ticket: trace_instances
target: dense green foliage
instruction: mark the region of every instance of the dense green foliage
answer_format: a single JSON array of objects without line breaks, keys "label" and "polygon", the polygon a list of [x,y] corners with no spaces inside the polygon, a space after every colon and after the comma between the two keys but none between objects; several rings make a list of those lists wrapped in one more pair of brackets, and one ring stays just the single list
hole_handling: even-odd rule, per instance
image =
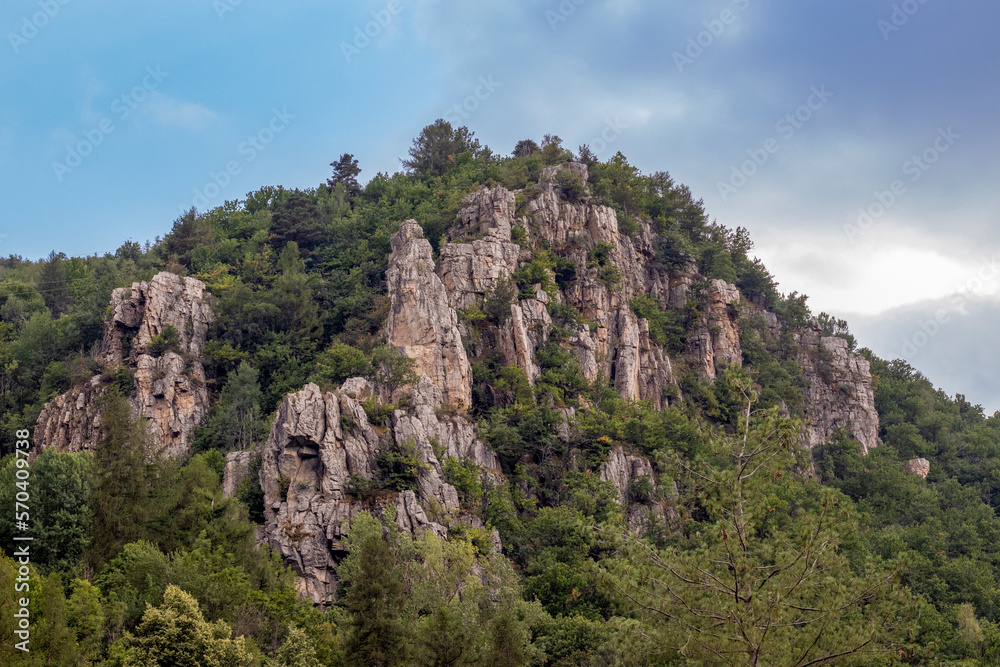
[{"label": "dense green foliage", "polygon": [[[753,252],[748,233],[709,222],[701,202],[664,172],[644,175],[619,153],[602,163],[584,145],[576,158],[590,168],[587,184],[565,165],[573,156],[555,135],[518,142],[511,157],[496,156],[468,131],[438,120],[414,141],[403,173],[374,175],[362,186],[360,161],[343,153],[326,182],[306,191],[267,186],[213,210],[182,214],[163,238],[142,246],[130,240],[105,256],[0,259],[0,449],[0,619],[0,664],[78,665],[195,664],[287,666],[394,665],[594,665],[791,664],[852,664],[1000,664],[1000,417],[937,390],[910,366],[861,351],[871,362],[883,444],[865,457],[845,435],[808,454],[795,446],[804,385],[794,333],[812,320],[804,294],[783,295]],[[404,219],[416,218],[437,250],[467,194],[483,186],[515,189],[518,215],[527,215],[542,168],[556,165],[555,187],[563,201],[602,203],[616,210],[622,243],[651,232],[659,267],[693,277],[688,303],[670,308],[643,294],[629,304],[673,362],[680,386],[663,410],[620,399],[609,377],[588,382],[567,341],[590,323],[573,307],[550,298],[551,334],[536,353],[540,373],[533,384],[491,345],[519,297],[566,288],[590,269],[612,290],[620,277],[610,242],[591,249],[585,266],[536,241],[530,224],[514,226],[513,241],[530,250],[529,259],[462,315],[473,369],[473,418],[479,421],[480,437],[499,457],[501,470],[492,472],[438,453],[446,479],[459,492],[462,518],[434,516],[449,525],[447,540],[427,531],[412,539],[398,532],[391,510],[359,514],[351,523],[337,603],[320,611],[298,597],[292,572],[255,543],[255,523],[264,518],[258,455],[236,497],[224,498],[219,485],[225,452],[259,446],[282,398],[311,380],[326,390],[361,375],[405,407],[414,364],[377,337],[390,308],[385,283],[390,237]],[[134,382],[125,367],[102,368],[94,361],[112,289],[152,277],[162,269],[205,281],[216,316],[204,354],[213,407],[185,461],[157,457],[125,402]],[[32,461],[31,655],[14,652],[14,590],[19,564],[11,557],[18,460],[11,450],[17,429],[32,428],[45,401],[99,374],[111,389],[102,406],[102,437],[93,453],[44,452]],[[736,307],[744,365],[711,382],[692,367],[690,333],[702,322],[706,287],[716,277],[737,285],[749,302]],[[352,478],[349,492],[368,504],[414,488],[427,466],[408,442],[382,451],[377,479]],[[638,475],[623,492],[626,507],[598,468],[616,448],[647,457],[656,476]],[[155,357],[179,350],[180,332],[167,327],[147,347]],[[821,313],[816,322],[825,334],[855,342],[844,321]],[[394,405],[364,405],[377,429],[388,423]],[[914,456],[931,461],[926,481],[904,470]],[[759,308],[773,311],[782,326],[770,327]]]}]

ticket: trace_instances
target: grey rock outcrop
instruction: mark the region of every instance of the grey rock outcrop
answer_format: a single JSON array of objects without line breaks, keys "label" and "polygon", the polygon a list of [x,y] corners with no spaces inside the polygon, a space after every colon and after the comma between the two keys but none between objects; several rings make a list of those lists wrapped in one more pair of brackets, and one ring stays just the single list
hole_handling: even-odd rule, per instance
[{"label": "grey rock outcrop", "polygon": [[[516,195],[502,188],[483,188],[465,198],[457,224],[449,233],[441,251],[441,275],[452,305],[464,308],[482,301],[501,277],[512,275],[519,265],[533,260],[536,252],[526,248],[545,248],[577,268],[561,283],[553,298],[536,287],[534,298],[522,298],[511,306],[511,315],[502,326],[497,344],[508,364],[516,364],[533,382],[540,372],[534,351],[547,340],[553,322],[548,310],[558,304],[574,307],[591,326],[566,325],[572,336],[568,342],[586,378],[591,381],[602,375],[613,378],[617,389],[627,398],[651,400],[658,409],[666,406],[676,384],[670,359],[650,340],[648,323],[636,317],[628,303],[638,295],[648,295],[663,306],[684,305],[691,279],[682,275],[675,284],[657,262],[655,237],[647,222],[637,221],[631,235],[621,232],[614,209],[593,203],[589,197],[567,202],[552,182],[563,167],[578,172],[586,184],[588,168],[582,163],[569,163],[544,169],[539,186],[519,211]],[[512,229],[520,228],[525,247],[512,243]]]},{"label": "grey rock outcrop", "polygon": [[372,479],[381,442],[360,405],[346,394],[336,393],[322,394],[316,385],[309,383],[299,392],[288,395],[280,406],[269,436],[263,447],[260,480],[264,494],[265,516],[263,537],[298,574],[299,592],[319,605],[333,602],[336,592],[336,554],[343,555],[347,520],[363,508],[348,497],[348,483],[352,474],[364,479]]},{"label": "grey rock outcrop", "polygon": [[143,354],[154,336],[161,334],[168,325],[173,326],[180,336],[180,352],[195,357],[201,357],[204,348],[208,328],[214,318],[206,299],[205,285],[201,281],[161,271],[148,282],[136,282],[129,288],[119,288],[112,291],[111,302],[112,314],[110,322],[106,326],[99,356],[107,363],[112,365],[135,361]]},{"label": "grey rock outcrop", "polygon": [[222,487],[224,496],[229,497],[235,495],[241,483],[249,476],[251,463],[255,454],[248,451],[227,452],[223,474]]},{"label": "grey rock outcrop", "polygon": [[737,307],[741,300],[740,292],[735,286],[715,278],[710,283],[705,295],[706,301],[701,325],[694,334],[690,346],[700,366],[701,372],[710,379],[715,379],[724,365],[742,366],[742,352],[739,340],[738,311]]},{"label": "grey rock outcrop", "polygon": [[[530,383],[534,383],[540,372],[535,353],[539,345],[547,341],[552,321],[545,304],[541,299],[523,299],[517,304],[511,304],[511,314],[500,330],[499,348],[509,365],[515,365],[524,370]],[[547,301],[548,297],[543,292],[538,296]]]},{"label": "grey rock outcrop", "polygon": [[503,188],[483,189],[464,201],[457,220],[440,252],[440,274],[451,306],[457,309],[464,309],[481,302],[480,297],[493,288],[501,277],[509,279],[516,269],[522,248],[510,240],[515,213],[515,195]]},{"label": "grey rock outcrop", "polygon": [[[45,405],[36,424],[35,443],[38,450],[51,446],[66,451],[93,449],[99,436],[100,411],[97,401],[107,390],[117,366],[125,366],[134,376],[134,394],[129,398],[134,417],[144,416],[154,449],[164,456],[179,456],[188,450],[192,430],[204,420],[208,412],[208,397],[201,357],[213,316],[202,281],[161,272],[148,282],[135,282],[131,287],[113,290],[111,300],[112,316],[107,324],[96,361],[107,371]],[[176,329],[180,342],[176,349],[155,357],[148,354],[149,343],[169,325]]]},{"label": "grey rock outcrop", "polygon": [[618,315],[618,325],[619,337],[614,373],[616,390],[625,399],[650,400],[658,410],[665,407],[670,385],[676,385],[671,361],[661,348],[657,346],[651,341],[648,320],[637,318],[629,308],[622,308]]},{"label": "grey rock outcrop", "polygon": [[36,452],[48,447],[57,447],[59,451],[74,452],[94,449],[100,435],[101,405],[99,400],[107,391],[107,382],[100,376],[94,376],[85,384],[56,397],[44,406],[36,423],[34,434]]},{"label": "grey rock outcrop", "polygon": [[[430,510],[443,516],[456,514],[460,503],[455,488],[443,481],[444,473],[438,454],[476,462],[490,475],[500,479],[498,459],[476,438],[476,426],[460,415],[437,414],[444,407],[442,390],[425,375],[413,390],[408,409],[394,411],[389,429],[378,430],[370,424],[363,406],[345,390],[358,384],[348,381],[340,390],[324,393],[313,383],[286,397],[277,413],[269,438],[263,447],[259,481],[264,492],[265,520],[261,535],[297,573],[300,592],[318,604],[328,604],[335,599],[337,565],[346,552],[344,541],[352,517],[365,510],[384,517],[387,507],[394,507],[397,527],[412,532],[427,529],[446,537],[447,527],[427,515]],[[376,477],[378,456],[393,446],[413,450],[423,467],[417,479],[417,491],[377,491],[364,499],[352,495],[352,479],[371,480]]]},{"label": "grey rock outcrop", "polygon": [[815,322],[812,328],[794,336],[799,347],[798,360],[807,383],[803,404],[807,422],[804,437],[805,444],[810,448],[823,444],[842,428],[859,443],[863,455],[878,446],[879,417],[875,407],[869,362],[862,356],[849,351],[845,338],[825,335]]},{"label": "grey rock outcrop", "polygon": [[610,481],[614,485],[618,495],[617,500],[620,504],[624,505],[628,503],[630,489],[635,481],[641,478],[647,478],[652,484],[655,478],[652,466],[646,458],[638,455],[627,453],[619,446],[609,451],[608,460],[601,465],[600,474],[601,481]]},{"label": "grey rock outcrop", "polygon": [[390,311],[386,328],[387,341],[415,360],[417,375],[426,375],[441,389],[445,403],[462,408],[471,407],[471,370],[461,338],[455,309],[449,304],[448,295],[440,279],[435,273],[431,245],[424,237],[421,227],[413,220],[407,220],[391,239],[392,251],[386,276],[390,301]]},{"label": "grey rock outcrop", "polygon": [[[675,518],[676,514],[673,503],[656,500],[654,491],[657,487],[657,479],[651,464],[645,457],[625,452],[620,445],[609,452],[608,460],[601,465],[599,478],[603,481],[611,481],[617,492],[617,502],[626,508],[626,523],[632,531],[639,532],[643,530],[650,519],[663,521]],[[677,497],[676,487],[671,496]]]},{"label": "grey rock outcrop", "polygon": [[908,461],[906,467],[907,472],[921,477],[926,479],[926,478],[930,472],[930,462],[924,458],[916,458]]}]

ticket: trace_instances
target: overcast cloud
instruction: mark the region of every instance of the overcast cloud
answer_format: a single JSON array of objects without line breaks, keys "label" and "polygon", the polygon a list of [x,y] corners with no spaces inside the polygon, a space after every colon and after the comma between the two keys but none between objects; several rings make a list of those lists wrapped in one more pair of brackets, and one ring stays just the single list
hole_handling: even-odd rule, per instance
[{"label": "overcast cloud", "polygon": [[269,183],[308,188],[326,179],[331,161],[346,151],[359,157],[363,178],[396,169],[419,129],[440,117],[459,119],[497,152],[508,153],[519,139],[557,133],[571,149],[587,142],[605,159],[619,150],[644,171],[666,170],[704,199],[709,214],[727,227],[746,226],[782,290],[809,294],[811,308],[849,318],[861,342],[887,358],[903,356],[903,341],[960,294],[967,305],[908,360],[951,394],[959,391],[991,412],[1000,407],[992,331],[999,321],[1000,272],[992,271],[1000,204],[998,34],[1000,7],[994,0],[814,0],[810,2],[720,1],[557,0],[474,3],[451,0],[255,3],[232,0],[180,0],[170,3],[70,2],[42,19],[37,1],[8,0],[0,27],[0,176],[8,193],[0,223],[0,253],[38,258],[55,249],[71,255],[110,252],[128,238],[143,241],[164,233],[212,175],[239,157],[239,144],[265,127],[276,112],[290,116],[286,127],[208,205],[215,206]]}]

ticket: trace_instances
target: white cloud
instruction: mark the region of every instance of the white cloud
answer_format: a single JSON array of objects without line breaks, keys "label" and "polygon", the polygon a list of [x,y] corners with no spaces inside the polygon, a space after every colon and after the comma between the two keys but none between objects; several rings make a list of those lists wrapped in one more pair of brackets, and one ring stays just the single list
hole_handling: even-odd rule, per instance
[{"label": "white cloud", "polygon": [[199,130],[203,129],[216,118],[216,114],[210,110],[196,103],[182,102],[157,91],[152,91],[149,95],[148,99],[141,108],[152,117],[154,121],[162,125],[172,125],[194,130]]},{"label": "white cloud", "polygon": [[885,221],[871,228],[861,240],[853,243],[835,227],[833,232],[819,229],[793,232],[785,230],[758,235],[756,251],[780,283],[780,289],[798,291],[809,295],[812,309],[837,314],[852,313],[872,315],[928,300],[941,299],[957,294],[979,297],[1000,296],[1000,254],[997,249],[945,247],[933,236],[894,221]]}]

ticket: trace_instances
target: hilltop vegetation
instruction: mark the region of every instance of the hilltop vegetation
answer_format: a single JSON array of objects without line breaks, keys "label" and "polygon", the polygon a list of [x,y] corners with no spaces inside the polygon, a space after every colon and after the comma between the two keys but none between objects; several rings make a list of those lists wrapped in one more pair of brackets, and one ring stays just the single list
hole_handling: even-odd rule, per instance
[{"label": "hilltop vegetation", "polygon": [[[268,186],[209,211],[189,211],[152,244],[129,241],[105,256],[0,259],[0,508],[0,657],[4,664],[114,665],[163,664],[284,665],[415,665],[1000,664],[1000,417],[938,389],[906,363],[859,351],[870,363],[882,444],[864,457],[846,431],[810,452],[800,446],[803,380],[794,333],[812,324],[804,294],[783,294],[753,251],[748,231],[709,223],[702,203],[666,172],[644,175],[619,153],[602,162],[584,145],[573,155],[556,136],[519,142],[510,157],[496,155],[469,132],[438,120],[415,140],[403,172],[376,175],[362,185],[358,158],[341,155],[328,181],[306,190]],[[485,186],[517,191],[518,215],[527,215],[543,169],[573,160],[589,166],[587,184],[567,168],[554,181],[561,199],[608,205],[629,237],[650,224],[661,269],[694,275],[690,297],[683,308],[664,308],[650,297],[629,304],[674,363],[681,389],[665,409],[621,398],[607,378],[587,381],[565,344],[567,329],[587,325],[575,308],[549,303],[555,334],[538,352],[538,380],[486,353],[473,357],[473,420],[501,463],[502,483],[451,457],[443,465],[465,512],[484,527],[451,530],[445,540],[428,531],[413,539],[377,513],[362,513],[352,523],[335,606],[320,610],[298,596],[293,573],[254,539],[264,511],[261,488],[253,476],[230,498],[220,488],[226,453],[260,446],[284,397],[311,381],[328,390],[357,375],[391,391],[414,382],[411,365],[379,337],[389,313],[386,279],[392,233],[412,217],[438,253],[465,197]],[[100,368],[95,361],[113,289],[149,279],[162,270],[199,279],[209,288],[215,317],[204,358],[212,407],[185,460],[159,460],[126,405],[133,379],[121,369]],[[11,453],[17,430],[33,428],[44,403],[101,372],[112,387],[101,410],[104,435],[93,453],[44,451],[32,462],[31,655],[13,649],[16,458]],[[703,292],[714,278],[733,284],[756,309],[739,320],[743,361],[711,381],[695,372],[689,339],[704,310]],[[669,504],[669,518],[646,516],[637,538],[611,484],[596,473],[616,447],[646,458],[656,476],[634,478],[625,493],[627,505]],[[372,498],[413,489],[422,463],[400,447],[382,454],[378,479],[354,481],[353,496]],[[511,276],[518,291],[557,289],[580,268],[542,247]],[[462,316],[471,328],[501,326],[518,294],[499,288]],[[617,282],[609,248],[597,247],[587,258],[607,285]],[[856,346],[844,322],[821,313],[816,325]],[[160,355],[178,344],[176,329],[152,341]],[[931,462],[926,480],[905,471],[916,456]],[[373,425],[389,419],[390,406],[365,404]],[[558,437],[568,407],[576,414],[572,440]],[[776,314],[780,335],[763,320],[763,310]],[[503,552],[490,548],[494,528]]]}]

